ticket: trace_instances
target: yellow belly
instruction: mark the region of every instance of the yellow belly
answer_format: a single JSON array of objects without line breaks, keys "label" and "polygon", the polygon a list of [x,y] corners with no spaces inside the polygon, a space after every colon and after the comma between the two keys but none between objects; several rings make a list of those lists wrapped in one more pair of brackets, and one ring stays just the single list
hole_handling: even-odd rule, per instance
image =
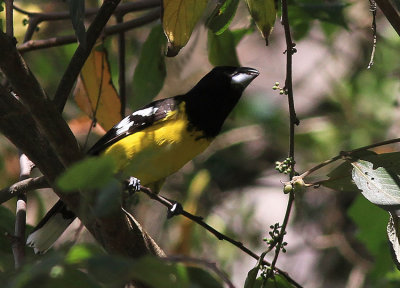
[{"label": "yellow belly", "polygon": [[139,179],[144,186],[161,180],[174,173],[189,161],[208,147],[210,141],[204,138],[196,139],[203,134],[197,131],[193,132],[187,131],[187,120],[183,113],[172,111],[170,115],[142,131],[130,135],[120,140],[106,149],[103,154],[112,156],[116,162],[117,172],[123,179],[133,176]]}]

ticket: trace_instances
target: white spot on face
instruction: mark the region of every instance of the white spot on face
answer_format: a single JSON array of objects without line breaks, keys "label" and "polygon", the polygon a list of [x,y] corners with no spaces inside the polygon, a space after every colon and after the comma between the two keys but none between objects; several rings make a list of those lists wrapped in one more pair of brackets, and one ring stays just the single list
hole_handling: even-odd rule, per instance
[{"label": "white spot on face", "polygon": [[251,75],[243,73],[238,73],[232,77],[232,83],[239,84],[247,84],[251,82],[251,81],[254,77]]}]

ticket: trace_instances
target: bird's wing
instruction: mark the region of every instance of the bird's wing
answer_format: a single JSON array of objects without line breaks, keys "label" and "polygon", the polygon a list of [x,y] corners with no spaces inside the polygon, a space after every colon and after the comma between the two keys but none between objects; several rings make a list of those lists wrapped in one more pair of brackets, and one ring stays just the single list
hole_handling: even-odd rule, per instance
[{"label": "bird's wing", "polygon": [[169,112],[176,110],[181,100],[181,96],[174,96],[176,97],[167,98],[155,101],[134,112],[122,120],[112,128],[89,149],[88,154],[91,155],[96,155],[98,154],[111,145],[121,139],[127,136],[142,130],[167,117]]}]

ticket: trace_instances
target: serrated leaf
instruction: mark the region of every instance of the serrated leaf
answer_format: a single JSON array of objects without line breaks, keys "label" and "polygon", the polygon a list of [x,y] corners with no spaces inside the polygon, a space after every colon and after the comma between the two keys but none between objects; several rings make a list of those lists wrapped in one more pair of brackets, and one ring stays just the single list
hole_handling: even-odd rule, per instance
[{"label": "serrated leaf", "polygon": [[239,0],[227,0],[219,3],[216,7],[212,13],[207,21],[207,26],[214,34],[219,35],[225,31],[229,26],[231,22],[235,15],[238,6]]},{"label": "serrated leaf", "polygon": [[142,49],[137,66],[136,65],[133,81],[133,97],[132,101],[134,102],[132,106],[137,108],[142,106],[152,100],[159,92],[163,86],[166,75],[166,69],[164,53],[166,42],[161,25],[156,25],[151,31],[148,37],[144,43]]},{"label": "serrated leaf", "polygon": [[392,257],[394,262],[399,270],[400,270],[400,245],[399,241],[400,229],[400,223],[399,219],[397,215],[392,215],[392,213],[390,213],[390,218],[387,227],[387,232],[389,241],[390,249],[392,253]]},{"label": "serrated leaf", "polygon": [[81,110],[91,118],[95,117],[98,123],[106,130],[108,130],[121,120],[121,101],[111,79],[111,72],[106,50],[102,46],[98,46],[92,50],[82,69],[75,88],[74,93],[75,100]]},{"label": "serrated leaf", "polygon": [[400,188],[399,186],[400,180],[397,174],[385,166],[374,167],[374,164],[368,161],[363,160],[359,160],[351,163],[353,167],[352,174],[352,179],[365,197],[371,202],[386,210],[392,210],[395,208],[400,206]]},{"label": "serrated leaf", "polygon": [[189,1],[185,0],[163,0],[163,9],[162,18],[163,28],[168,40],[168,45],[167,56],[171,57],[176,56],[179,52],[187,43],[197,22],[203,14],[209,0],[193,0]]},{"label": "serrated leaf", "polygon": [[86,32],[84,24],[85,10],[85,1],[83,0],[70,0],[69,6],[70,10],[71,21],[76,35],[79,43],[84,47],[86,47]]},{"label": "serrated leaf", "polygon": [[246,0],[247,5],[249,9],[250,14],[254,20],[258,28],[266,42],[266,45],[268,45],[268,38],[272,31],[276,18],[277,13],[276,0]]},{"label": "serrated leaf", "polygon": [[210,31],[208,33],[208,57],[211,64],[215,66],[240,66],[238,58],[236,52],[235,39],[229,28],[219,35],[216,35]]},{"label": "serrated leaf", "polygon": [[66,191],[75,191],[79,189],[95,189],[100,188],[112,180],[115,172],[115,165],[114,161],[111,157],[103,156],[97,157],[91,157],[77,163],[68,168],[66,172],[61,175],[57,180],[57,186]]}]

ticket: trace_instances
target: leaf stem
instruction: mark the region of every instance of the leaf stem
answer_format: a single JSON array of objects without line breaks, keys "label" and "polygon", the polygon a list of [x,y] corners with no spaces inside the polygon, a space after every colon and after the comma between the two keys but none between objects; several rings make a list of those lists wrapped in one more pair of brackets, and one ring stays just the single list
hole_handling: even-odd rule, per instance
[{"label": "leaf stem", "polygon": [[361,147],[352,150],[346,151],[341,151],[340,154],[317,165],[311,168],[300,175],[297,177],[302,179],[308,176],[314,172],[338,160],[342,159],[346,156],[350,156],[355,153],[358,152],[367,150],[381,146],[387,145],[400,142],[400,138],[393,138],[395,139],[391,139],[375,143]]}]

